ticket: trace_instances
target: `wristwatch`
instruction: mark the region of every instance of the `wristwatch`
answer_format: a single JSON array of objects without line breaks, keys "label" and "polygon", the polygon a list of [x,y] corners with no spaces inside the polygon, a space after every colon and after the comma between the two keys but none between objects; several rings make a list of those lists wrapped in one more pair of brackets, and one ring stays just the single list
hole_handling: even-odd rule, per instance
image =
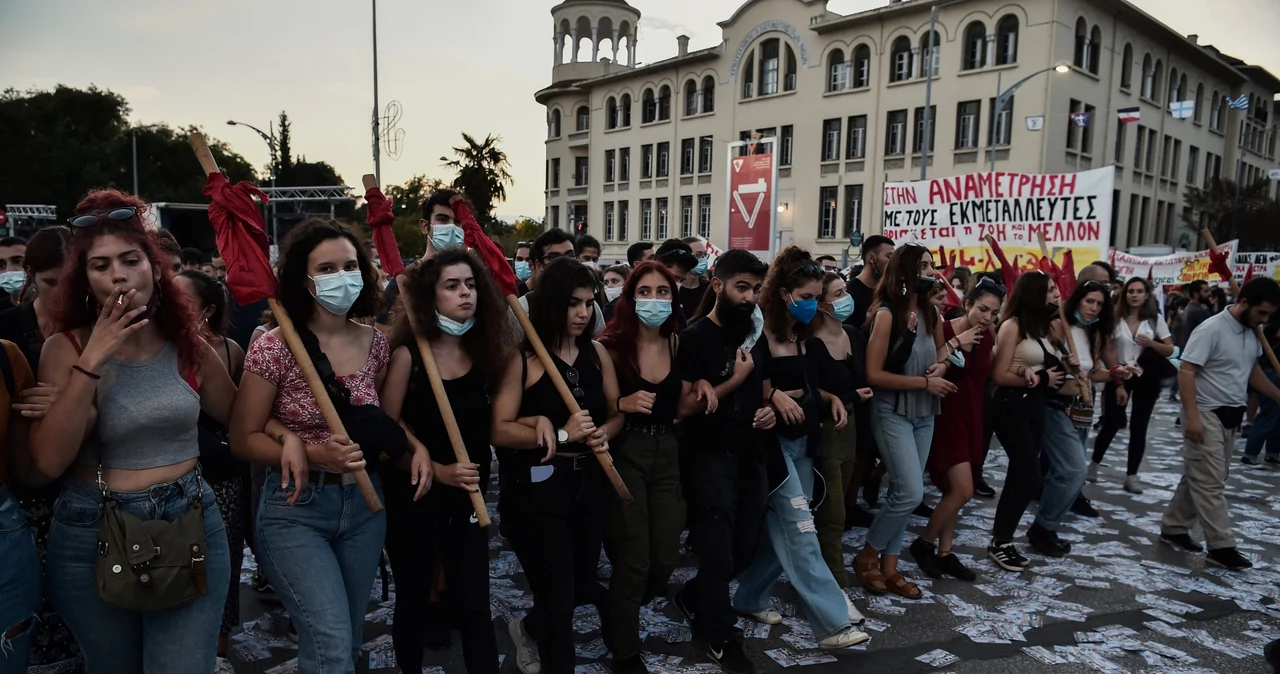
[{"label": "wristwatch", "polygon": [[565,428],[556,428],[556,434],[557,442],[563,444],[569,442],[569,434]]}]

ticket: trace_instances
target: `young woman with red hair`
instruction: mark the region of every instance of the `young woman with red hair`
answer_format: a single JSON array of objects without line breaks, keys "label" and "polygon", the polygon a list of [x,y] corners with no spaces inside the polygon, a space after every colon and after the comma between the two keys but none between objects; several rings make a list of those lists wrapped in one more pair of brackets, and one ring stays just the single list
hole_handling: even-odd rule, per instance
[{"label": "young woman with red hair", "polygon": [[[30,432],[34,467],[50,479],[65,475],[62,494],[54,505],[46,571],[51,599],[79,642],[89,671],[206,674],[214,670],[220,618],[231,574],[225,528],[212,490],[196,470],[198,457],[197,424],[201,412],[225,424],[237,391],[214,351],[194,332],[195,316],[159,254],[156,242],[139,217],[145,202],[114,190],[97,190],[77,205],[71,246],[53,304],[57,331],[43,346],[39,379],[61,389],[44,420],[37,421]],[[107,516],[174,521],[197,508],[204,527],[204,549],[192,553],[191,572],[202,576],[205,594],[187,602],[142,613],[107,602],[99,593],[96,568],[100,558],[100,531]],[[123,570],[143,582],[147,575],[136,567]]]},{"label": "young woman with red hair", "polygon": [[679,558],[679,542],[687,510],[680,490],[679,451],[674,429],[685,394],[708,401],[708,410],[714,411],[716,404],[714,390],[705,380],[686,386],[677,365],[679,316],[675,313],[679,281],[665,266],[656,262],[643,262],[630,274],[600,341],[608,351],[618,377],[620,396],[617,407],[626,416],[614,463],[636,502],[627,506],[613,493],[606,499],[606,551],[614,567],[609,590],[609,608],[613,624],[612,647],[615,673],[647,671],[640,655],[639,609],[664,591]]}]

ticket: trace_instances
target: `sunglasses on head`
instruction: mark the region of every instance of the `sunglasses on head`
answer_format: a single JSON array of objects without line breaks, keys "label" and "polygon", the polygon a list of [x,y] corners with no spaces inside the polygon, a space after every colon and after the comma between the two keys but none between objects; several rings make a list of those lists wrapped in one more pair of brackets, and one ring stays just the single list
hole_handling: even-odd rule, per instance
[{"label": "sunglasses on head", "polygon": [[790,272],[787,277],[789,279],[802,274],[806,276],[819,276],[824,273],[823,269],[811,263],[806,262]]},{"label": "sunglasses on head", "polygon": [[988,291],[1001,297],[1005,296],[1007,291],[1004,287],[989,277],[980,277],[975,286],[976,287],[981,287]]},{"label": "sunglasses on head", "polygon": [[1104,291],[1110,291],[1112,285],[1108,282],[1096,281],[1088,281],[1081,284],[1087,291],[1093,291],[1097,290]]},{"label": "sunglasses on head", "polygon": [[69,218],[68,223],[74,228],[85,228],[99,224],[102,220],[123,221],[133,218],[137,212],[136,207],[129,206],[111,209],[99,210]]}]

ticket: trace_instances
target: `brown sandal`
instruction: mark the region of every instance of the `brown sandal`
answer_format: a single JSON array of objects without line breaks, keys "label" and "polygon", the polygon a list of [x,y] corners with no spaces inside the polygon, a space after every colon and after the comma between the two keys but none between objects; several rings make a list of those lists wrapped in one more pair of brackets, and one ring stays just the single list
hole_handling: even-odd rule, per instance
[{"label": "brown sandal", "polygon": [[887,586],[887,591],[905,598],[915,600],[922,599],[923,593],[917,585],[906,580],[901,573],[896,573],[884,579]]},{"label": "brown sandal", "polygon": [[888,591],[885,581],[880,569],[879,554],[873,550],[871,555],[864,554],[866,551],[859,552],[855,558],[855,575],[862,586],[868,591],[874,594],[883,595]]}]

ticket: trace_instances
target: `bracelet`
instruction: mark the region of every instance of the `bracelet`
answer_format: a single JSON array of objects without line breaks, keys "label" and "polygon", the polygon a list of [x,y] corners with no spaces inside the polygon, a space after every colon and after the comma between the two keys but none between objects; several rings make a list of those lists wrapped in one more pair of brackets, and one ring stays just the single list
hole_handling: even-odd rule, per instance
[{"label": "bracelet", "polygon": [[81,373],[85,375],[94,380],[101,380],[101,375],[93,372],[82,367],[77,364],[73,364],[72,369]]},{"label": "bracelet", "polygon": [[928,389],[929,381],[929,377],[927,374],[922,377],[925,381],[925,386],[920,390],[926,390]]},{"label": "bracelet", "polygon": [[778,390],[776,386],[771,392],[767,400],[768,403],[771,404],[773,403],[773,399],[776,394]]}]

